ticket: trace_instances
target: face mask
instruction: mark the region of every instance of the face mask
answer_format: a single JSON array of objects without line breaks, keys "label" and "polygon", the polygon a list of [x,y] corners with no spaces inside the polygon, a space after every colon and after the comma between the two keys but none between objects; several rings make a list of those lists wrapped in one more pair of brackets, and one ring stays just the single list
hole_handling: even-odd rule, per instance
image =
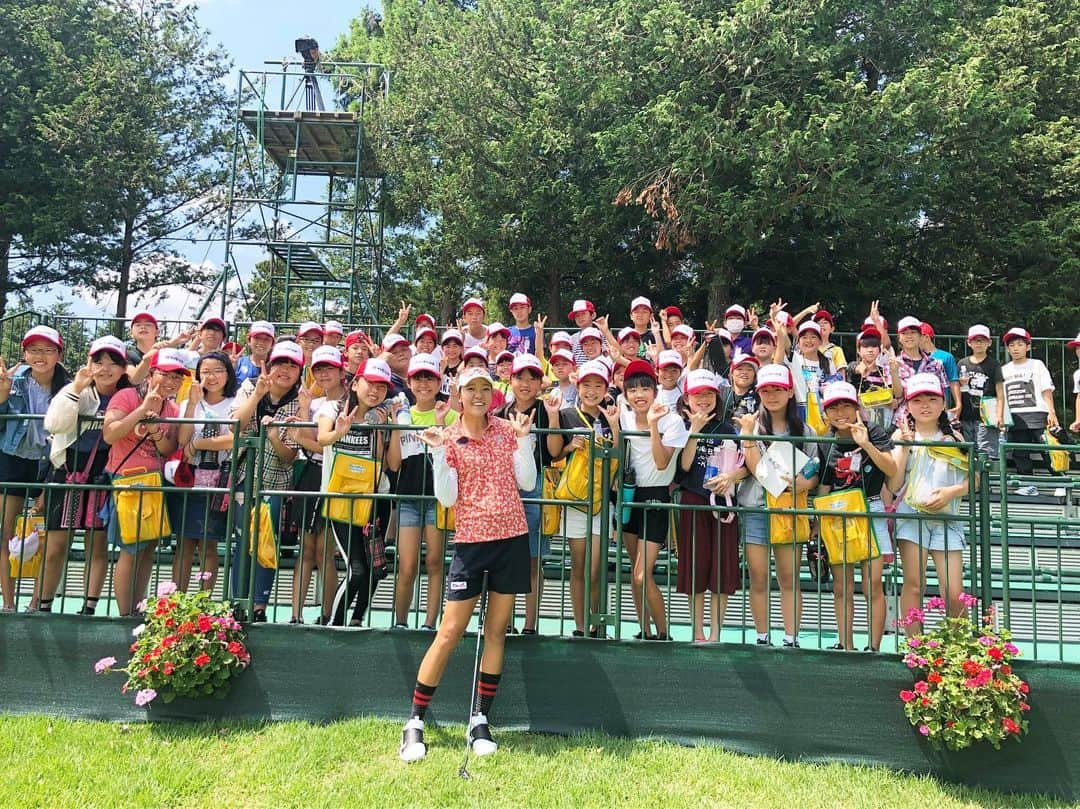
[{"label": "face mask", "polygon": [[742,331],[745,324],[744,320],[737,318],[731,318],[726,320],[725,319],[724,327],[731,333],[735,335]]}]

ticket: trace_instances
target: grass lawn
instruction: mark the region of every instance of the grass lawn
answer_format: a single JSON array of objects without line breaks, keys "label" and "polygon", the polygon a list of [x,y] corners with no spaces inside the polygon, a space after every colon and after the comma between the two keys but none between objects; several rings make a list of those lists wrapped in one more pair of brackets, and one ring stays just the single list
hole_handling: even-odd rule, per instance
[{"label": "grass lawn", "polygon": [[688,748],[656,741],[630,741],[594,734],[566,738],[508,732],[496,735],[502,747],[494,757],[470,761],[471,781],[457,777],[463,751],[461,726],[428,730],[429,756],[425,762],[404,766],[396,757],[400,725],[376,720],[350,720],[323,727],[305,724],[135,725],[65,721],[50,717],[0,717],[0,761],[6,762],[0,785],[0,807],[323,807],[562,806],[781,807],[787,809],[818,807],[1038,807],[1067,805],[1036,797],[1003,795],[942,784],[928,778],[899,775],[885,770],[841,765],[794,764],[733,754],[714,747]]}]

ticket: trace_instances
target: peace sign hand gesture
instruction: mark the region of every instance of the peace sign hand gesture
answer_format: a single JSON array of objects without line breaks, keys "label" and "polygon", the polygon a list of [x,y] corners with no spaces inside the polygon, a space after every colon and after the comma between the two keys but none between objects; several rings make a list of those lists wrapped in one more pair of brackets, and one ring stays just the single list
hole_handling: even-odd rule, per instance
[{"label": "peace sign hand gesture", "polygon": [[84,366],[80,367],[75,376],[73,383],[73,388],[76,393],[80,393],[87,389],[93,382],[93,372],[90,359],[88,358]]},{"label": "peace sign hand gesture", "polygon": [[10,393],[14,374],[14,369],[8,370],[6,364],[2,358],[0,358],[0,393],[6,395]]},{"label": "peace sign hand gesture", "polygon": [[856,421],[851,427],[851,436],[853,441],[860,447],[865,449],[869,443],[869,435],[867,426],[862,421],[860,413],[856,409]]},{"label": "peace sign hand gesture", "polygon": [[355,407],[351,412],[346,412],[343,408],[335,420],[335,433],[338,439],[344,437],[349,431],[352,425],[359,414],[359,408]]},{"label": "peace sign hand gesture", "polygon": [[143,401],[142,406],[144,414],[157,416],[156,415],[160,414],[164,400],[157,385],[149,389]]},{"label": "peace sign hand gesture", "polygon": [[519,439],[527,436],[531,430],[533,422],[533,416],[531,412],[527,414],[517,412],[511,417],[510,422],[515,434]]}]

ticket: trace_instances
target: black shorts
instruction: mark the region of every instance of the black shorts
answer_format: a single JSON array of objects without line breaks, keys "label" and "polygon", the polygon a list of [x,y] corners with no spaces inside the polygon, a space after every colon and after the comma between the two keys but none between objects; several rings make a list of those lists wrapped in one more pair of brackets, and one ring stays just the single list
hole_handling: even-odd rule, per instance
[{"label": "black shorts", "polygon": [[488,587],[490,591],[503,594],[518,594],[527,593],[531,590],[529,541],[527,533],[507,539],[472,543],[456,543],[447,578],[448,586],[447,601],[467,600],[482,594],[484,571],[488,570]]},{"label": "black shorts", "polygon": [[[624,531],[658,544],[666,544],[669,530],[670,513],[668,509],[661,509],[634,507],[629,510],[629,519],[623,523]],[[634,503],[656,502],[661,503],[670,503],[670,495],[668,487],[637,487],[634,491]]]},{"label": "black shorts", "polygon": [[16,484],[40,484],[44,478],[46,460],[30,460],[0,452],[0,485],[0,495],[24,498],[29,497],[37,497],[41,490],[41,486],[20,486]]}]

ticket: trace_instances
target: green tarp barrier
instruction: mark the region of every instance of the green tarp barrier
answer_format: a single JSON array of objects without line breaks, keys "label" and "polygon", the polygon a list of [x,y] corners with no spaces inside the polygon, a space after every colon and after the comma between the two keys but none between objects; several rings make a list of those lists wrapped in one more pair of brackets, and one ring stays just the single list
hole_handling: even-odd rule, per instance
[{"label": "green tarp barrier", "polygon": [[[498,727],[564,734],[595,728],[619,736],[664,738],[690,744],[713,743],[734,751],[794,759],[879,765],[1006,791],[1041,792],[1073,800],[1080,794],[1080,665],[1020,662],[1016,669],[1031,685],[1030,734],[998,752],[987,746],[956,753],[935,752],[908,724],[896,693],[912,683],[898,657],[745,646],[623,642],[516,636],[508,638],[505,670],[491,719]],[[405,719],[417,666],[432,637],[426,633],[374,630],[346,631],[258,624],[248,632],[253,662],[225,700],[155,702],[149,710],[136,708],[131,697],[119,694],[123,675],[94,675],[93,662],[109,654],[125,662],[133,622],[61,616],[0,616],[0,710],[110,721],[241,719],[327,721],[361,715]],[[429,712],[430,722],[465,722],[475,639],[468,635],[454,656]]]}]

